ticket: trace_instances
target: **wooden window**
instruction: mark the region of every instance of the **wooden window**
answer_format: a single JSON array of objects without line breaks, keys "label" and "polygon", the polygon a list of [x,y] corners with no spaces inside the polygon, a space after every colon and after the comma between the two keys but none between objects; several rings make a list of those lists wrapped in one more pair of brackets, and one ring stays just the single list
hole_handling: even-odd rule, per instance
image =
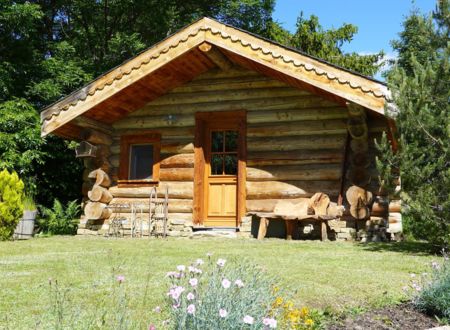
[{"label": "wooden window", "polygon": [[159,180],[160,143],[160,134],[150,133],[152,134],[138,135],[126,135],[121,137],[120,161],[119,180],[118,179],[119,186],[137,186],[157,184]]},{"label": "wooden window", "polygon": [[213,130],[211,133],[211,175],[237,175],[238,153],[238,132],[231,130]]}]

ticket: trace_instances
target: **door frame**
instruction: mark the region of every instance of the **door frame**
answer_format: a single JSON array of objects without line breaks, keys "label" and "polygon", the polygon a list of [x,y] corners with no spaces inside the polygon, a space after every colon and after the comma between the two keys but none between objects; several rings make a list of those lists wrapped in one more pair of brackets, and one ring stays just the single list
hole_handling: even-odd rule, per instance
[{"label": "door frame", "polygon": [[236,227],[240,225],[241,219],[245,214],[246,210],[246,159],[247,155],[246,136],[246,110],[240,110],[236,111],[206,112],[196,112],[195,119],[194,164],[194,188],[193,211],[193,222],[197,225],[202,225],[207,218],[206,209],[206,200],[208,196],[205,196],[206,174],[206,155],[205,151],[208,139],[206,135],[210,131],[211,123],[215,123],[214,126],[218,128],[221,122],[225,128],[232,126],[237,128],[239,136],[238,141],[238,157],[237,194]]}]

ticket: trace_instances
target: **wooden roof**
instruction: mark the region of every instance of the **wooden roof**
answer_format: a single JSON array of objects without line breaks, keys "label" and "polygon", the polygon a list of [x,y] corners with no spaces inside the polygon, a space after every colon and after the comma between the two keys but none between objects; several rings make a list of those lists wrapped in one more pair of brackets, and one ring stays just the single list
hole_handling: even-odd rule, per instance
[{"label": "wooden roof", "polygon": [[41,131],[43,136],[52,133],[65,137],[78,138],[82,126],[96,126],[108,130],[109,125],[176,87],[188,82],[198,75],[216,66],[225,68],[229,63],[251,69],[285,82],[290,85],[316,93],[343,105],[347,102],[353,102],[384,116],[384,106],[389,96],[389,92],[384,84],[372,79],[331,64],[233,27],[218,22],[209,18],[203,18],[190,25],[98,78],[87,85],[48,107],[41,114],[42,127]]}]

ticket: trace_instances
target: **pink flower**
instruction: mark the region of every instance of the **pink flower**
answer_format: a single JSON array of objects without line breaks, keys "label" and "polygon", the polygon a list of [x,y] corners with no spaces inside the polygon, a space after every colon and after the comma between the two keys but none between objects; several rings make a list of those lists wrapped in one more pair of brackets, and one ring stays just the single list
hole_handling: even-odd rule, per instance
[{"label": "pink flower", "polygon": [[219,267],[223,267],[225,265],[226,261],[225,259],[218,259],[217,264]]},{"label": "pink flower", "polygon": [[118,275],[116,278],[119,283],[120,283],[124,282],[125,278],[126,277],[122,275]]},{"label": "pink flower", "polygon": [[263,319],[263,323],[266,327],[267,326],[272,329],[272,328],[276,328],[277,326],[277,321],[275,319],[271,318],[265,318]]},{"label": "pink flower", "polygon": [[199,259],[196,260],[196,264],[200,266],[200,265],[204,264],[204,261],[203,260],[199,258]]},{"label": "pink flower", "polygon": [[168,293],[168,296],[171,296],[174,300],[178,300],[181,295],[185,290],[183,287],[179,286],[174,286],[176,287],[171,288]]},{"label": "pink flower", "polygon": [[246,324],[249,324],[250,325],[254,323],[254,318],[252,316],[248,315],[247,315],[243,318],[243,322]]},{"label": "pink flower", "polygon": [[198,285],[198,279],[196,278],[192,278],[189,280],[189,284],[193,287],[194,287]]},{"label": "pink flower", "polygon": [[173,310],[174,309],[178,309],[180,307],[180,303],[179,302],[177,303],[172,305]]},{"label": "pink flower", "polygon": [[178,276],[179,274],[178,272],[170,271],[166,273],[166,277],[173,278]]},{"label": "pink flower", "polygon": [[187,300],[191,301],[189,300],[193,300],[195,299],[195,295],[191,292],[189,292],[186,297],[187,299]]},{"label": "pink flower", "polygon": [[235,285],[240,288],[244,287],[244,282],[243,284],[242,280],[238,279],[235,281]]},{"label": "pink flower", "polygon": [[192,315],[195,314],[196,309],[195,306],[196,305],[190,304],[187,308],[187,313]]},{"label": "pink flower", "polygon": [[148,330],[156,330],[156,327],[152,324],[150,325],[149,326]]},{"label": "pink flower", "polygon": [[231,282],[227,279],[223,279],[221,285],[222,283],[223,288],[227,289],[230,288],[231,284]]},{"label": "pink flower", "polygon": [[434,260],[431,264],[432,268],[435,270],[439,270],[440,266],[439,263],[438,263],[435,261]]},{"label": "pink flower", "polygon": [[219,312],[219,316],[222,318],[224,318],[228,316],[228,312],[224,309],[220,309]]},{"label": "pink flower", "polygon": [[177,268],[178,271],[183,272],[185,271],[186,267],[183,265],[178,265]]},{"label": "pink flower", "polygon": [[156,306],[153,310],[153,312],[158,313],[162,312],[161,311],[161,307],[160,306]]}]

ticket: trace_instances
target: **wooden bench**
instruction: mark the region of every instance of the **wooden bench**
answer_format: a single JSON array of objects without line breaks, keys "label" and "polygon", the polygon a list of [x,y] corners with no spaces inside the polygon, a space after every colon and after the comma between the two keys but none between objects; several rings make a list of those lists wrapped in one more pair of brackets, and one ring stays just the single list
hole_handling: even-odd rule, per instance
[{"label": "wooden bench", "polygon": [[292,236],[294,228],[294,221],[316,221],[320,222],[321,230],[321,240],[324,241],[328,240],[327,230],[327,226],[326,222],[331,220],[335,220],[337,216],[329,215],[309,215],[295,216],[281,215],[273,213],[255,212],[250,212],[246,215],[255,216],[260,218],[260,222],[257,239],[262,240],[266,236],[267,230],[268,225],[270,220],[281,220],[285,222],[286,228],[286,239],[288,240],[292,239]]}]

